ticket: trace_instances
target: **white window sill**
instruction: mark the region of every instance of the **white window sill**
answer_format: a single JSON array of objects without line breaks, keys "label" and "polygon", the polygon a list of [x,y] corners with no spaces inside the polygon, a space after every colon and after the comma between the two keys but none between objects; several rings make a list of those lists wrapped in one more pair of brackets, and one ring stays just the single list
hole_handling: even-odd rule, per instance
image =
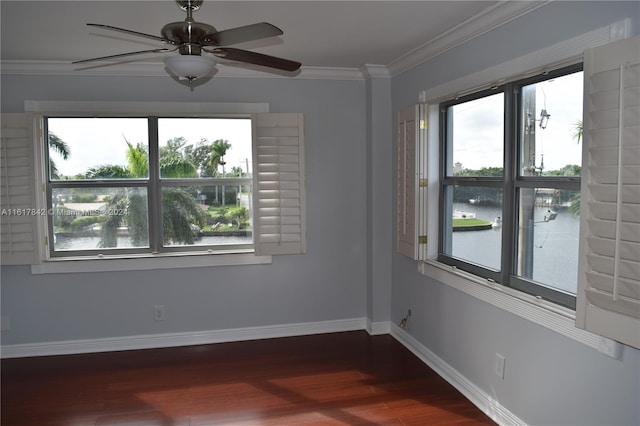
[{"label": "white window sill", "polygon": [[602,338],[594,334],[575,327],[575,312],[555,304],[498,284],[486,280],[448,265],[435,261],[430,260],[417,264],[420,273],[492,305],[540,325],[593,348],[601,350]]},{"label": "white window sill", "polygon": [[209,253],[205,252],[199,253],[173,253],[149,254],[126,257],[107,257],[109,256],[86,258],[56,258],[31,266],[31,274],[79,273],[125,271],[188,268],[220,266],[231,266],[265,264],[272,264],[272,256],[256,256],[253,252],[247,253],[219,253]]}]

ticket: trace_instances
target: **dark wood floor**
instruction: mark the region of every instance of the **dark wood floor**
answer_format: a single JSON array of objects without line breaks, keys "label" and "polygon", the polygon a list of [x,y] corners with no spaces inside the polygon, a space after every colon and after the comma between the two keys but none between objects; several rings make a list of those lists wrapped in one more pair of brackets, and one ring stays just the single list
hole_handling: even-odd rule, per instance
[{"label": "dark wood floor", "polygon": [[492,421],[453,388],[389,335],[371,337],[364,331],[177,348],[2,360],[1,422],[2,426],[94,425],[109,426],[279,425],[495,425]]}]

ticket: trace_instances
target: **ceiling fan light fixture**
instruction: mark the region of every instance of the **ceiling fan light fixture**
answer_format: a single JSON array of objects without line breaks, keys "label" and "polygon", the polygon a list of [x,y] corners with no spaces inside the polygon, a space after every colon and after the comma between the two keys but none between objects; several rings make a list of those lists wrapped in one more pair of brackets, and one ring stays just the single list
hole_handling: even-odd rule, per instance
[{"label": "ceiling fan light fixture", "polygon": [[170,72],[179,77],[187,79],[190,83],[197,78],[205,76],[211,73],[218,62],[210,56],[188,55],[176,55],[174,56],[168,56],[163,59],[165,65]]}]

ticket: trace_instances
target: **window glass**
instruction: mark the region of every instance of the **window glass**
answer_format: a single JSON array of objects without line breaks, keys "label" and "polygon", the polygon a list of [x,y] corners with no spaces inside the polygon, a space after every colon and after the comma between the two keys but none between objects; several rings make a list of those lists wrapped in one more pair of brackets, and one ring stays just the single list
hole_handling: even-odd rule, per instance
[{"label": "window glass", "polygon": [[504,132],[504,93],[499,93],[493,95],[454,105],[448,108],[447,116],[448,120],[448,144],[450,153],[447,163],[447,176],[501,176],[503,172]]},{"label": "window glass", "polygon": [[522,124],[520,170],[522,176],[580,176],[582,157],[582,136],[583,72],[578,72],[523,86],[521,91],[522,113],[521,120]]},{"label": "window glass", "polygon": [[52,188],[52,206],[50,218],[53,228],[53,250],[58,251],[72,251],[98,249],[145,247],[149,246],[147,194],[146,188],[132,187],[107,187],[95,188],[78,187],[74,188]]},{"label": "window glass", "polygon": [[448,215],[444,231],[448,243],[445,247],[445,253],[458,259],[495,270],[500,270],[501,254],[502,222],[502,189],[498,188],[470,186],[449,186],[446,197],[450,202],[451,210]]},{"label": "window glass", "polygon": [[[163,239],[166,246],[194,245],[198,246],[219,245],[241,245],[252,244],[251,217],[251,184],[222,185],[195,187],[166,187],[162,189],[163,225]],[[188,227],[182,226],[186,222]]]},{"label": "window glass", "polygon": [[160,167],[160,174],[161,178],[226,177],[245,177],[250,176],[252,158],[251,119],[166,118],[160,118],[158,122]]},{"label": "window glass", "polygon": [[481,92],[443,104],[444,117],[441,132],[441,151],[445,170],[441,174],[441,195],[439,260],[466,271],[574,309],[577,282],[582,143],[582,105],[583,79],[581,67],[577,65],[554,71],[535,77],[506,84],[501,92],[485,96]]},{"label": "window glass", "polygon": [[48,118],[47,123],[48,136],[49,174],[51,180],[111,179],[132,178],[148,178],[148,122],[146,118]]},{"label": "window glass", "polygon": [[186,251],[190,247],[207,250],[219,247],[248,249],[253,248],[251,205],[252,188],[251,163],[252,155],[251,120],[246,118],[57,118],[46,119],[49,138],[48,206],[51,210],[49,229],[52,255],[94,255],[106,252],[141,253],[169,251]]},{"label": "window glass", "polygon": [[519,277],[535,281],[543,285],[574,294],[576,293],[579,233],[579,214],[580,192],[576,190],[565,190],[553,188],[521,188],[519,192],[518,237],[516,272]]}]

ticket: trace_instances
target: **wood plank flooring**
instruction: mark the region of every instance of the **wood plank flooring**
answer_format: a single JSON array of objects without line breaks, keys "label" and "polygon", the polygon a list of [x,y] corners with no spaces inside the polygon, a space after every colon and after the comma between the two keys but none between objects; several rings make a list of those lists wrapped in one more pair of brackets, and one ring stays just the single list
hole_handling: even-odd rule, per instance
[{"label": "wood plank flooring", "polygon": [[2,360],[1,426],[82,426],[86,425],[117,426],[296,425],[495,425],[492,421],[451,386],[389,335],[370,336],[363,331],[174,348]]}]

